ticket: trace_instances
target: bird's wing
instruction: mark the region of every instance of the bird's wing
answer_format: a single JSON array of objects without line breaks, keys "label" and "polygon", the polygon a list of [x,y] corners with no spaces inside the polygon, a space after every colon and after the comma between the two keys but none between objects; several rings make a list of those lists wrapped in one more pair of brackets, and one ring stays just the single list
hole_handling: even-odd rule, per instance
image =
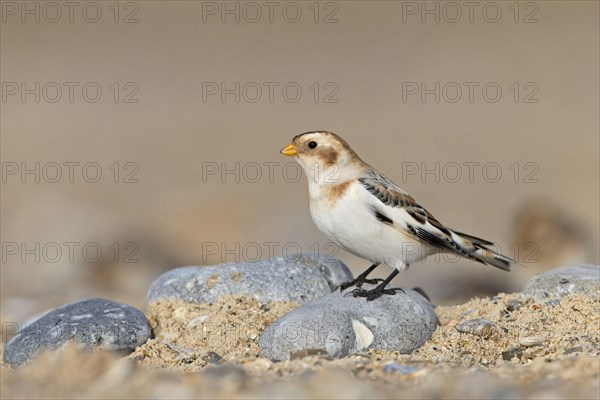
[{"label": "bird's wing", "polygon": [[452,245],[451,236],[448,230],[430,213],[416,202],[414,198],[386,177],[372,170],[369,175],[358,179],[365,189],[378,199],[382,206],[372,211],[377,213],[376,217],[380,220],[386,218],[390,221],[382,221],[401,229],[412,236],[428,243],[435,247],[450,251],[455,251],[455,247]]},{"label": "bird's wing", "polygon": [[472,236],[460,233],[446,227],[429,212],[417,203],[414,198],[390,180],[376,171],[372,169],[366,176],[359,178],[360,184],[372,195],[380,201],[371,206],[374,216],[380,221],[406,233],[413,237],[441,250],[454,253],[486,264],[490,264],[503,269],[509,269],[512,260],[495,252],[487,247],[494,243]]}]

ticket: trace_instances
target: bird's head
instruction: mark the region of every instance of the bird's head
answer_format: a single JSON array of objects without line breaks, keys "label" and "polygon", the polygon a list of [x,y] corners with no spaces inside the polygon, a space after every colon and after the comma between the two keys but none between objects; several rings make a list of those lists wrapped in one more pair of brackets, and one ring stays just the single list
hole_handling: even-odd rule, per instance
[{"label": "bird's head", "polygon": [[342,138],[332,132],[322,131],[311,131],[295,136],[290,144],[280,151],[283,155],[294,157],[303,169],[309,180],[317,184],[333,184],[340,183],[358,177],[363,168],[364,164],[358,156]]}]

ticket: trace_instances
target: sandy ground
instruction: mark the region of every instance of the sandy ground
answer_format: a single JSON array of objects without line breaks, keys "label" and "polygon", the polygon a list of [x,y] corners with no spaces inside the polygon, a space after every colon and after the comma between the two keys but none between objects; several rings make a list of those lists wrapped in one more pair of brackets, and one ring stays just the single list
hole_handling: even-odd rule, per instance
[{"label": "sandy ground", "polygon": [[166,300],[150,304],[147,314],[156,337],[137,349],[130,357],[141,364],[150,366],[175,368],[187,371],[196,371],[208,364],[237,359],[255,359],[259,356],[258,338],[270,323],[299,305],[292,302],[278,302],[262,303],[253,298],[241,296],[228,296],[216,303],[197,305],[176,301]]},{"label": "sandy ground", "polygon": [[[55,354],[44,354],[28,366],[17,371],[1,366],[2,398],[300,398],[600,398],[600,297],[573,296],[564,298],[559,304],[545,304],[523,299],[516,295],[501,294],[493,298],[477,298],[458,306],[436,308],[440,325],[429,342],[409,356],[378,349],[334,361],[323,354],[296,354],[291,361],[274,362],[258,357],[258,334],[275,318],[296,306],[291,303],[261,303],[249,298],[232,296],[212,305],[193,305],[172,301],[156,302],[149,307],[147,314],[157,336],[124,359],[102,351],[87,355],[72,347]],[[472,333],[459,332],[456,325],[475,318],[485,318],[491,323]]]}]

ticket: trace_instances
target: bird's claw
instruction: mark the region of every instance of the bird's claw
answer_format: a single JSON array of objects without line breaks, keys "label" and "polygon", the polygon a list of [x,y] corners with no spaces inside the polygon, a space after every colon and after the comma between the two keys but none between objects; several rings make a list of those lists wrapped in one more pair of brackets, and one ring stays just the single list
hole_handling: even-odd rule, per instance
[{"label": "bird's claw", "polygon": [[359,288],[353,290],[348,294],[352,294],[354,298],[355,297],[365,297],[367,301],[372,301],[386,294],[391,295],[395,295],[399,291],[404,293],[404,290],[400,288],[391,288],[387,289],[382,287],[377,287],[371,290],[367,290]]}]

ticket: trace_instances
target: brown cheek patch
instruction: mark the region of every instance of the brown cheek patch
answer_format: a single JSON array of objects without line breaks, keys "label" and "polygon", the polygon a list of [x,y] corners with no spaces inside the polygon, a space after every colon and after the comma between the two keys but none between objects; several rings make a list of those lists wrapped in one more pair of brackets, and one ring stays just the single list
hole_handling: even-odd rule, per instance
[{"label": "brown cheek patch", "polygon": [[352,181],[349,181],[338,184],[332,185],[327,185],[328,192],[327,197],[329,202],[332,206],[336,204],[339,199],[343,196],[349,187]]},{"label": "brown cheek patch", "polygon": [[333,165],[337,162],[338,158],[338,152],[332,149],[328,149],[323,151],[319,153],[319,157],[320,159],[326,167]]}]

